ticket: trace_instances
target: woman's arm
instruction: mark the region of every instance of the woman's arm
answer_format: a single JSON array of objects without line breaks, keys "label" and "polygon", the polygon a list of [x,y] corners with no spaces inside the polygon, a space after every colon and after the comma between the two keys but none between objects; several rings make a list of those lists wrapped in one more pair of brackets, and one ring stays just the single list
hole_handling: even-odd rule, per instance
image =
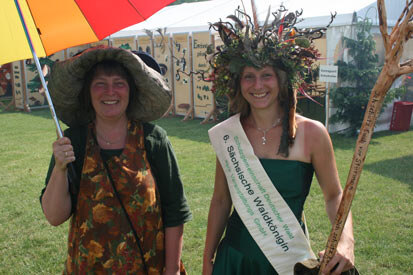
[{"label": "woman's arm", "polygon": [[173,227],[166,227],[165,230],[165,270],[163,275],[174,275],[179,274],[180,268],[180,263],[183,241],[183,233],[184,225],[181,225]]},{"label": "woman's arm", "polygon": [[232,202],[228,188],[226,178],[223,170],[217,158],[216,163],[216,170],[214,190],[210,205],[206,237],[203,260],[203,274],[206,275],[212,274],[212,270],[213,266],[212,262],[214,258],[216,250],[225,228],[232,206]]},{"label": "woman's arm", "polygon": [[145,143],[145,147],[149,163],[159,191],[162,210],[163,223],[165,227],[165,269],[162,275],[171,274],[179,274],[180,270],[180,263],[182,251],[184,223],[188,221],[193,217],[187,203],[176,157],[171,144],[164,130],[158,126],[148,123],[144,123]]},{"label": "woman's arm", "polygon": [[[326,210],[331,223],[334,222],[342,196],[342,190],[339,179],[336,165],[332,143],[328,133],[324,126],[320,123],[311,122],[307,124],[306,131],[306,140],[310,140],[311,144],[311,160],[316,173],[317,178],[324,195]],[[332,259],[326,267],[326,273],[334,269],[334,271],[330,274],[340,274],[354,266],[354,242],[352,222],[351,212],[347,219],[342,235],[338,244],[337,253]],[[324,251],[320,252],[320,257],[324,256]],[[335,269],[336,264],[338,264]]]},{"label": "woman's arm", "polygon": [[65,137],[56,140],[53,144],[53,152],[55,160],[55,165],[42,198],[42,207],[46,218],[50,224],[56,226],[61,224],[69,218],[71,214],[71,197],[68,189],[67,170],[67,164],[75,160],[74,152],[69,138]]}]

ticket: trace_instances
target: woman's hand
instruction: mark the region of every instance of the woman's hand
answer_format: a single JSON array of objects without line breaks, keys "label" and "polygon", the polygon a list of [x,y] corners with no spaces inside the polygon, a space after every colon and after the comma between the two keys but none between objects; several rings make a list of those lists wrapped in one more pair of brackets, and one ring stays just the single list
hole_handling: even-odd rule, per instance
[{"label": "woman's hand", "polygon": [[182,252],[184,224],[172,227],[166,227],[165,230],[165,269],[163,275],[180,275],[180,261]]},{"label": "woman's hand", "polygon": [[224,171],[218,159],[216,161],[216,169],[214,190],[209,209],[207,229],[204,252],[203,259],[203,275],[208,275],[212,274],[213,266],[212,259],[214,259],[217,248],[226,226],[232,207],[232,202],[229,191]]},{"label": "woman's hand", "polygon": [[[345,271],[346,271],[354,267],[354,241],[351,239],[343,236],[338,244],[336,253],[327,265],[325,269],[322,274],[327,274],[338,275]],[[324,250],[319,253],[320,260],[321,262],[325,251]]]},{"label": "woman's hand", "polygon": [[66,170],[67,164],[74,161],[75,159],[75,155],[71,143],[70,139],[66,137],[62,137],[53,142],[53,152],[55,160],[55,166],[61,170]]},{"label": "woman's hand", "polygon": [[75,160],[74,152],[69,138],[63,137],[53,142],[53,153],[55,160],[55,164],[45,191],[42,198],[42,207],[46,218],[50,224],[56,226],[61,224],[69,218],[71,214],[71,198],[68,190],[67,169],[66,167],[68,163]]}]

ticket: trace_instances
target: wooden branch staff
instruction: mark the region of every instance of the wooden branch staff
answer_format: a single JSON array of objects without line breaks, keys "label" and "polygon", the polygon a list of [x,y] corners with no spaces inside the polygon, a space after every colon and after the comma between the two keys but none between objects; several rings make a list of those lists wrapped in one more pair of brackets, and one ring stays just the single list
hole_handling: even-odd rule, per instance
[{"label": "wooden branch staff", "polygon": [[395,79],[404,74],[413,72],[413,62],[411,59],[399,65],[405,43],[412,37],[413,31],[413,22],[411,22],[413,13],[413,0],[406,0],[406,5],[402,13],[390,35],[387,32],[387,18],[384,0],[377,1],[379,15],[380,31],[382,35],[385,49],[385,64],[373,88],[365,114],[358,138],[352,162],[343,195],[327,244],[324,256],[320,266],[320,275],[336,252],[338,242],[340,238],[349,213],[352,201],[354,197],[358,181],[360,177],[369,144],[372,136],[375,124],[385,96]]}]

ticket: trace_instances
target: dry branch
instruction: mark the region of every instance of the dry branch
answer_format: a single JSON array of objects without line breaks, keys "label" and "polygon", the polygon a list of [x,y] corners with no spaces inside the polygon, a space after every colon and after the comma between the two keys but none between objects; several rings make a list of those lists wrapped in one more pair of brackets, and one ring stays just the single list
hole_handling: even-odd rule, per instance
[{"label": "dry branch", "polygon": [[412,31],[413,1],[406,1],[406,6],[392,31],[390,37],[387,32],[387,18],[384,0],[377,1],[379,15],[380,29],[383,39],[385,51],[385,63],[381,72],[372,91],[357,141],[354,154],[343,195],[326,247],[324,256],[320,266],[320,275],[336,252],[338,243],[340,239],[345,223],[347,219],[364,163],[368,148],[374,129],[375,124],[387,92],[395,80],[403,74],[413,72],[413,61],[409,60],[400,65],[400,59],[402,55],[405,43],[410,39]]}]

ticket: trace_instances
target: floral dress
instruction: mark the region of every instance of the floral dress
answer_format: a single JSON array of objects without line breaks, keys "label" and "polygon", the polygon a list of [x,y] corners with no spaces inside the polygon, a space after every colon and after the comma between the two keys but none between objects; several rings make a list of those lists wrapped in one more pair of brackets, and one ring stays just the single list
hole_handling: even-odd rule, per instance
[{"label": "floral dress", "polygon": [[100,148],[97,143],[94,132],[94,124],[89,124],[86,146],[86,150],[79,191],[77,206],[71,220],[69,236],[68,255],[65,266],[64,274],[146,274],[143,261],[144,260],[148,274],[161,274],[164,267],[164,233],[159,195],[147,158],[143,138],[143,129],[141,124],[136,122],[129,122],[127,142],[120,156],[113,156],[106,162],[116,189],[138,237],[139,244],[135,238],[129,222],[114,191],[100,153]]}]

